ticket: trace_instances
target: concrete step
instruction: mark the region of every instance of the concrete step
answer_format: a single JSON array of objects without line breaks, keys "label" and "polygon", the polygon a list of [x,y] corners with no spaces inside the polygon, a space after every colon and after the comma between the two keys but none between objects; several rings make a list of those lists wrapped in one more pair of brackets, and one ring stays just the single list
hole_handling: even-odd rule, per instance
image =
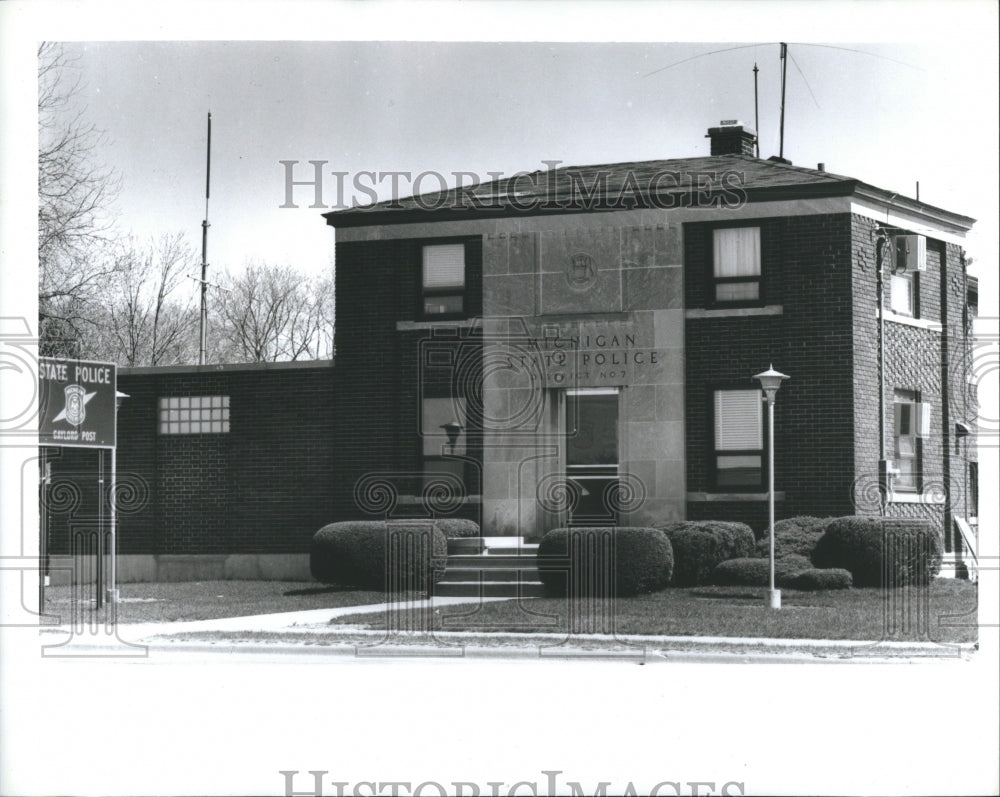
[{"label": "concrete step", "polygon": [[522,544],[520,545],[500,545],[487,547],[486,551],[486,555],[491,556],[533,556],[537,555],[539,544]]},{"label": "concrete step", "polygon": [[453,538],[448,540],[448,555],[454,554],[477,555],[481,554],[484,550],[483,538],[479,537],[472,537],[468,538]]},{"label": "concrete step", "polygon": [[515,582],[519,580],[526,582],[538,581],[540,577],[538,568],[523,568],[511,569],[489,568],[480,569],[463,567],[459,568],[448,566],[441,582],[464,582],[468,581],[499,582]]},{"label": "concrete step", "polygon": [[454,582],[442,581],[434,585],[434,594],[438,596],[485,597],[541,597],[545,595],[544,585],[540,582],[486,582],[474,581]]},{"label": "concrete step", "polygon": [[457,568],[504,569],[533,568],[537,567],[537,557],[533,555],[529,556],[501,555],[482,555],[478,556],[462,555],[449,555],[446,565],[447,569]]}]

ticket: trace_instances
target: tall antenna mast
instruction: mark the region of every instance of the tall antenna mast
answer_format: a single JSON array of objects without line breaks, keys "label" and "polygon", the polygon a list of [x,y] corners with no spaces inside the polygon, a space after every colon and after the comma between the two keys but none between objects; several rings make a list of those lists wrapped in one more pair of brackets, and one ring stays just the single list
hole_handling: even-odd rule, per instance
[{"label": "tall antenna mast", "polygon": [[780,130],[780,136],[779,157],[783,159],[784,130],[785,114],[785,96],[787,65],[787,43],[781,43],[780,56],[782,63],[781,92],[781,107]]},{"label": "tall antenna mast", "polygon": [[756,61],[753,68],[754,78],[754,91],[755,113],[755,131],[757,135],[755,139],[755,144],[756,158],[760,157],[759,141],[760,135],[759,115],[758,104],[758,74],[759,70]]},{"label": "tall antenna mast", "polygon": [[205,217],[202,223],[202,255],[200,289],[200,332],[199,365],[204,365],[206,357],[206,338],[207,316],[206,294],[207,288],[207,240],[209,224],[208,218],[210,189],[211,137],[211,112],[207,114],[207,148],[206,171],[205,204]]}]

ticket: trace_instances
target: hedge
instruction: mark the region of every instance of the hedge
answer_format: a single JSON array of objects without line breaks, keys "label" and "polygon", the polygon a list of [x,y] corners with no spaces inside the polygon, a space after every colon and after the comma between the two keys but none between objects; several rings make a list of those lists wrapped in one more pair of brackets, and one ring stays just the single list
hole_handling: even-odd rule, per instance
[{"label": "hedge", "polygon": [[[727,560],[720,563],[713,570],[711,576],[713,583],[723,586],[757,586],[768,587],[770,583],[770,560],[757,557],[745,557]],[[809,560],[799,555],[791,554],[775,561],[775,587],[791,587],[798,575],[812,568]]]},{"label": "hedge", "polygon": [[577,527],[555,529],[545,534],[539,543],[538,564],[541,579],[550,595],[559,596],[569,594],[576,597],[610,594],[611,556],[614,564],[614,595],[627,596],[653,592],[667,587],[670,583],[674,562],[671,543],[661,530],[643,527]]},{"label": "hedge", "polygon": [[817,544],[812,556],[812,563],[819,568],[842,568],[851,572],[855,586],[895,587],[912,584],[925,586],[940,571],[942,556],[942,543],[939,534],[929,520],[861,517],[850,516],[833,520]]},{"label": "hedge", "polygon": [[441,518],[433,520],[436,528],[442,531],[447,539],[478,537],[481,536],[479,524],[472,520],[457,518]]},{"label": "hedge", "polygon": [[[443,576],[448,544],[444,532],[431,521],[386,522],[382,521],[349,521],[328,524],[314,534],[310,551],[310,568],[313,578],[320,582],[386,591],[426,590]],[[387,545],[391,545],[396,565],[391,573],[387,572]]]},{"label": "hedge", "polygon": [[791,585],[794,589],[812,591],[851,588],[853,581],[851,573],[847,570],[839,568],[821,569],[810,568],[800,573],[791,581]]},{"label": "hedge", "polygon": [[689,521],[670,523],[659,526],[671,541],[675,560],[673,586],[695,586],[710,583],[712,570],[722,561],[752,556],[755,543],[754,535],[749,526],[736,522],[710,521]]},{"label": "hedge", "polygon": [[[820,518],[808,516],[799,516],[782,520],[775,523],[775,556],[779,557],[788,554],[795,554],[810,557],[816,545],[832,518]],[[757,556],[769,557],[770,534],[767,529],[762,539],[757,542],[755,551]]]}]

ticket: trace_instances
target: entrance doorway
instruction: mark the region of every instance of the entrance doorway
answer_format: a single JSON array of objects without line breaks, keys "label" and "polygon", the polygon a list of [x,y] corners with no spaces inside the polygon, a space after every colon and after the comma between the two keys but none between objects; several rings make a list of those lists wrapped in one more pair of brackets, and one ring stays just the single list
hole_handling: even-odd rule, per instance
[{"label": "entrance doorway", "polygon": [[567,390],[565,420],[565,451],[566,477],[576,498],[571,507],[567,521],[570,526],[608,526],[617,524],[617,513],[614,508],[614,493],[618,489],[619,469],[619,392],[616,387]]}]

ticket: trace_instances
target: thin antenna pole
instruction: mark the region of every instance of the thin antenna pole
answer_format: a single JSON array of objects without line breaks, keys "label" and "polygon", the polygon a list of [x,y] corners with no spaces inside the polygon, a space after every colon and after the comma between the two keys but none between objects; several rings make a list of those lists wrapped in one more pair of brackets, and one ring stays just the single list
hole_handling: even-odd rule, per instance
[{"label": "thin antenna pole", "polygon": [[755,139],[756,158],[760,157],[759,141],[760,133],[759,117],[758,98],[758,74],[759,70],[756,61],[753,68],[754,78],[754,92],[755,114],[755,131],[757,135]]},{"label": "thin antenna pole", "polygon": [[785,97],[787,66],[787,43],[781,43],[780,58],[782,62],[781,93],[780,141],[779,152],[779,157],[783,158],[784,131],[785,115]]},{"label": "thin antenna pole", "polygon": [[210,187],[211,137],[211,112],[207,116],[207,146],[206,169],[205,206],[205,217],[202,223],[202,254],[200,291],[200,332],[199,365],[204,365],[206,357],[206,343],[207,309],[206,299],[207,283],[207,243],[208,229],[210,225],[208,220]]}]

